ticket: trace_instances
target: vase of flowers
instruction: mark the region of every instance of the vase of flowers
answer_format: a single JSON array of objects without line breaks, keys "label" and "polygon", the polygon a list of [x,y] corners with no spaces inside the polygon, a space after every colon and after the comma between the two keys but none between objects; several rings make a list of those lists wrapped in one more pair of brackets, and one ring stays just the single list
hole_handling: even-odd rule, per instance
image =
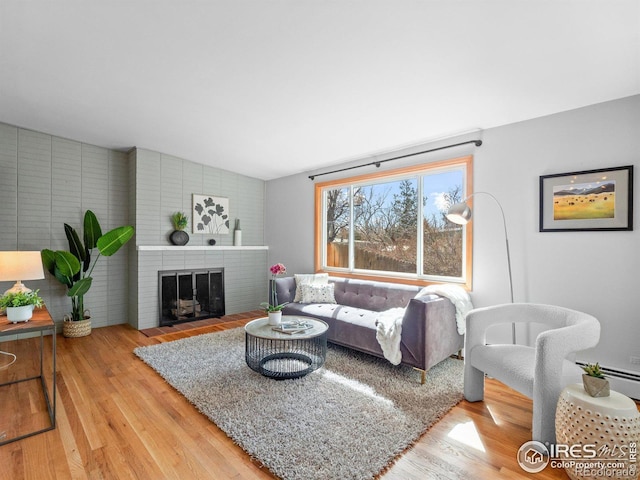
[{"label": "vase of flowers", "polygon": [[270,266],[271,277],[269,290],[270,298],[270,302],[262,302],[260,305],[268,316],[268,324],[276,326],[281,323],[282,314],[282,310],[287,303],[278,304],[276,286],[276,278],[277,276],[286,272],[286,268],[281,262]]}]

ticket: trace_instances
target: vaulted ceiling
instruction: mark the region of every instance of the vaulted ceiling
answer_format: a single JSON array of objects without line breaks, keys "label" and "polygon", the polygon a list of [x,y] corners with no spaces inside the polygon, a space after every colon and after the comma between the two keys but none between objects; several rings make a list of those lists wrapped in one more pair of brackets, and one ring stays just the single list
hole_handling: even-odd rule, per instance
[{"label": "vaulted ceiling", "polygon": [[264,179],[272,179],[469,131],[502,125],[640,93],[640,0],[358,0],[129,0],[1,0],[0,5],[0,121],[109,148],[142,147]]}]

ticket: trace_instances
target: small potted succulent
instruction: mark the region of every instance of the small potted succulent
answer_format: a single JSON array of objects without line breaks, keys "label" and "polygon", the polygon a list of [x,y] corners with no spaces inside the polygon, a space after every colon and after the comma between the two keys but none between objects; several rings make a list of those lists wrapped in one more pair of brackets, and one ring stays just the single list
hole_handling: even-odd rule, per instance
[{"label": "small potted succulent", "polygon": [[581,368],[586,372],[582,375],[583,379],[583,385],[586,392],[593,397],[605,397],[610,396],[610,389],[609,382],[605,377],[598,363],[593,364],[587,364]]},{"label": "small potted succulent", "polygon": [[6,309],[6,312],[8,320],[13,323],[27,321],[32,318],[34,308],[38,308],[42,307],[44,303],[42,298],[38,294],[39,290],[24,292],[15,292],[5,293],[0,299],[0,308]]},{"label": "small potted succulent", "polygon": [[174,228],[174,231],[170,234],[169,238],[172,244],[181,246],[187,244],[189,240],[189,235],[183,230],[188,226],[188,222],[189,218],[184,212],[176,212],[171,215],[171,221]]}]

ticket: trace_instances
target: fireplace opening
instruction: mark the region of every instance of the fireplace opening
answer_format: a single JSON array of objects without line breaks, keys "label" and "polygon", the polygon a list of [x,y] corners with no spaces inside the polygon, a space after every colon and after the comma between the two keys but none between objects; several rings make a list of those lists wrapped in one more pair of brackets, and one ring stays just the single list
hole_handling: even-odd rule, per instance
[{"label": "fireplace opening", "polygon": [[159,297],[159,326],[167,326],[190,321],[224,316],[225,312],[224,289],[224,268],[212,268],[214,269],[158,271]]}]

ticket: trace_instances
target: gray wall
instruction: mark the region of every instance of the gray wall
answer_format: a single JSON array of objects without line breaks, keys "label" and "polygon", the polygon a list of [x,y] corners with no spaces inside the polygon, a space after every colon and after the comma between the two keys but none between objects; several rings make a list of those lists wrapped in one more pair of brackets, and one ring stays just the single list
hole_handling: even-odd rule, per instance
[{"label": "gray wall", "polygon": [[[68,249],[63,224],[67,223],[81,231],[84,211],[91,208],[96,214],[104,231],[128,223],[127,182],[127,158],[126,154],[0,123],[0,206],[0,250],[15,250]],[[94,271],[92,288],[85,298],[85,306],[91,310],[93,327],[127,323],[128,277],[127,273],[128,251],[121,251],[110,258],[100,258]],[[64,287],[45,273],[46,279],[25,282],[31,289],[39,289],[54,319],[59,322],[72,308]],[[1,282],[0,292],[11,286],[11,282]]]},{"label": "gray wall", "polygon": [[158,326],[158,271],[218,267],[224,267],[226,313],[230,314],[257,309],[260,302],[267,300],[267,250],[222,250],[208,246],[208,239],[215,238],[217,247],[233,246],[233,234],[217,235],[192,234],[192,194],[205,194],[229,198],[229,206],[232,228],[237,217],[241,220],[243,246],[264,246],[264,203],[265,187],[263,181],[156,152],[138,148],[130,152],[130,164],[135,171],[130,180],[135,186],[135,199],[131,206],[132,215],[138,228],[135,246],[170,246],[168,235],[173,231],[169,216],[176,211],[184,211],[190,218],[188,232],[191,237],[187,246],[204,246],[204,250],[190,251],[134,251],[138,279],[134,286],[137,302],[130,306],[130,316],[132,325],[140,329]]},{"label": "gray wall", "polygon": [[[170,215],[177,210],[185,211],[190,217],[192,192],[229,197],[232,222],[240,217],[243,233],[243,245],[264,245],[264,201],[265,189],[263,181],[143,149],[134,149],[127,154],[0,123],[0,250],[17,250],[68,249],[63,224],[68,223],[80,231],[84,212],[89,208],[95,212],[104,231],[127,224],[136,226],[136,240],[112,257],[100,259],[94,271],[92,288],[85,298],[85,306],[91,310],[93,328],[130,322],[134,327],[145,328],[157,326],[157,271],[167,269],[225,267],[226,313],[234,313],[256,309],[258,304],[267,299],[267,251],[223,250],[138,252],[138,245],[170,245],[168,235],[172,230]],[[39,289],[55,321],[59,323],[72,306],[64,287],[45,273],[46,279],[25,282],[30,288]],[[208,236],[191,234],[189,245],[207,246]],[[231,234],[216,236],[217,245],[231,246],[233,242]],[[10,287],[12,282],[0,282],[0,292]]]},{"label": "gray wall", "polygon": [[[474,190],[491,192],[501,201],[507,218],[512,253],[515,301],[556,304],[588,312],[599,318],[603,328],[599,346],[581,356],[608,366],[640,373],[638,366],[629,362],[629,355],[640,355],[640,296],[636,292],[638,283],[635,275],[640,269],[640,224],[635,213],[635,230],[630,232],[563,232],[542,233],[538,232],[538,182],[541,175],[635,164],[636,177],[640,176],[638,146],[640,135],[640,95],[618,100],[528,121],[490,129],[460,138],[451,139],[447,144],[478,137],[484,141],[484,145],[474,150]],[[267,182],[266,240],[271,245],[268,262],[283,262],[292,273],[312,272],[314,265],[314,183],[303,174]],[[506,259],[500,212],[487,196],[478,196],[474,201],[474,254],[472,299],[477,307],[509,302]],[[390,170],[405,165],[461,156],[470,151],[458,148],[381,166]],[[510,338],[508,331],[494,331],[495,340]],[[522,341],[531,340],[532,332],[518,332]],[[441,145],[441,143],[416,147],[414,151]],[[367,167],[352,174],[366,173],[375,167]],[[636,187],[635,211],[638,212],[638,195]],[[316,177],[316,183],[332,177]],[[360,163],[371,162],[373,158],[364,158]]]}]

